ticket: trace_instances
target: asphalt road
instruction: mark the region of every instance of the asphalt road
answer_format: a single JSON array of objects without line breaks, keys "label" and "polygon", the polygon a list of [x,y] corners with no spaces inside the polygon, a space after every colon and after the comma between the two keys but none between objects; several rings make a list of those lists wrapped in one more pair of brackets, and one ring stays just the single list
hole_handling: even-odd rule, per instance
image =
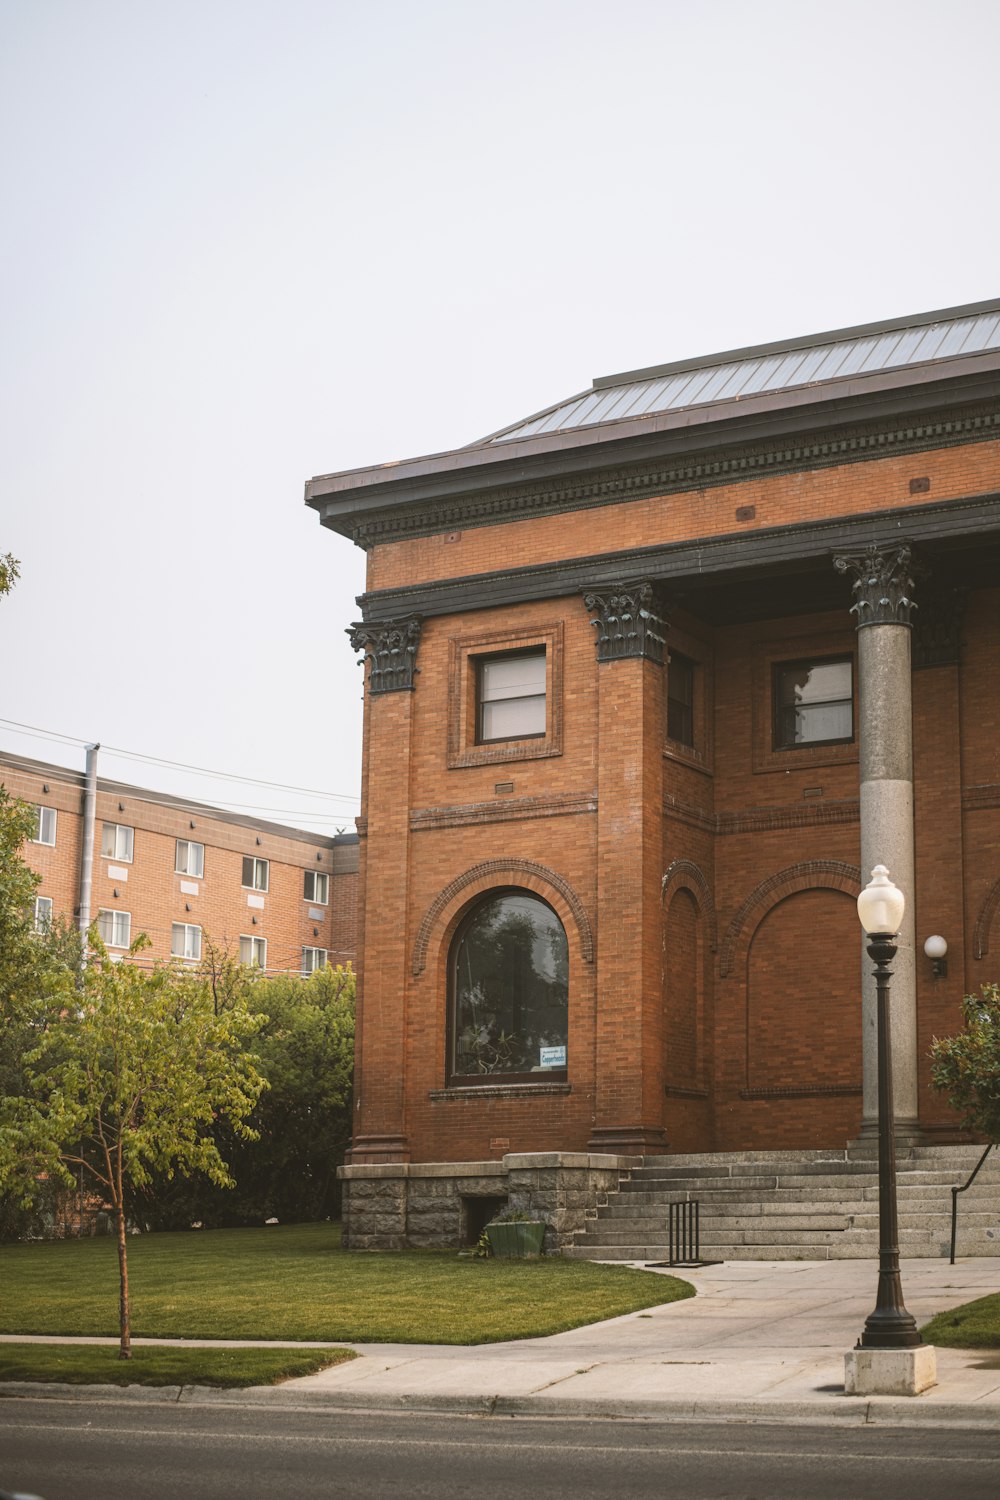
[{"label": "asphalt road", "polygon": [[844,1500],[913,1500],[914,1494],[960,1494],[964,1500],[995,1500],[1000,1491],[1000,1433],[946,1428],[892,1429],[707,1423],[464,1417],[148,1405],[127,1406],[93,1401],[0,1399],[0,1489],[27,1490],[50,1500],[258,1500],[277,1496],[306,1500],[334,1497],[434,1497],[440,1500],[500,1494],[540,1494],[555,1500],[614,1496],[626,1500]]}]

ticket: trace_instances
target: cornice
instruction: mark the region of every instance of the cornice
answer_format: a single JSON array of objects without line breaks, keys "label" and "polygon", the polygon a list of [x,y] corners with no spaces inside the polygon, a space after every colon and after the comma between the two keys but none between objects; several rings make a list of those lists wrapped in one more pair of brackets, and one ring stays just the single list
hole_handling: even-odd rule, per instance
[{"label": "cornice", "polygon": [[642,578],[669,588],[693,577],[702,583],[713,575],[751,576],[756,570],[808,563],[826,569],[831,555],[867,545],[880,529],[893,536],[903,531],[915,545],[945,539],[964,540],[1000,530],[1000,490],[982,494],[895,509],[835,516],[742,532],[733,532],[490,572],[429,581],[366,593],[358,598],[365,620],[374,623],[413,613],[426,617],[562,597],[585,590],[601,591],[624,577]]},{"label": "cornice", "polygon": [[419,503],[387,504],[385,508],[357,517],[347,529],[354,542],[363,547],[426,535],[555,514],[621,502],[732,484],[766,474],[779,474],[868,461],[888,453],[912,453],[995,439],[1000,435],[1000,410],[992,400],[951,416],[888,426],[882,421],[845,426],[824,437],[815,436],[795,443],[762,440],[686,454],[676,460],[604,466],[577,478],[502,485],[485,492],[472,490]]}]

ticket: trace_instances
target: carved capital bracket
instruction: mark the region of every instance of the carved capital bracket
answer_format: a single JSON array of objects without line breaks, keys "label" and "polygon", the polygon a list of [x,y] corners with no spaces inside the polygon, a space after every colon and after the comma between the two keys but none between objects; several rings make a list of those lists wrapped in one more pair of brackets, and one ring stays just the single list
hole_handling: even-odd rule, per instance
[{"label": "carved capital bracket", "polygon": [[372,624],[358,623],[348,627],[347,631],[353,650],[365,652],[363,660],[369,662],[368,691],[372,695],[404,690],[414,690],[417,672],[416,660],[421,628],[420,616],[414,616]]},{"label": "carved capital bracket", "polygon": [[586,592],[583,599],[597,633],[596,644],[598,662],[628,658],[644,658],[662,665],[668,622],[664,609],[656,599],[653,586],[649,581],[614,585],[604,593]]},{"label": "carved capital bracket", "polygon": [[915,568],[911,546],[907,543],[885,546],[871,545],[861,553],[836,555],[832,562],[839,573],[854,575],[853,590],[856,600],[851,606],[851,613],[855,614],[857,628],[883,624],[911,625],[911,611],[917,607],[913,598]]},{"label": "carved capital bracket", "polygon": [[956,665],[960,662],[962,626],[968,590],[963,587],[955,587],[925,597],[913,631],[912,658],[914,670],[950,665]]}]

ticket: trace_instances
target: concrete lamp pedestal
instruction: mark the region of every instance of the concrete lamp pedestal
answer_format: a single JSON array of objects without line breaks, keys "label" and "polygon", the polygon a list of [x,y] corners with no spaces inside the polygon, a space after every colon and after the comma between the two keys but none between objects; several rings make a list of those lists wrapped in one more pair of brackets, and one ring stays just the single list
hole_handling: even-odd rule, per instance
[{"label": "concrete lamp pedestal", "polygon": [[936,1353],[934,1347],[928,1344],[909,1348],[890,1349],[872,1348],[857,1348],[845,1355],[845,1394],[861,1396],[879,1395],[896,1396],[915,1396],[936,1384]]}]

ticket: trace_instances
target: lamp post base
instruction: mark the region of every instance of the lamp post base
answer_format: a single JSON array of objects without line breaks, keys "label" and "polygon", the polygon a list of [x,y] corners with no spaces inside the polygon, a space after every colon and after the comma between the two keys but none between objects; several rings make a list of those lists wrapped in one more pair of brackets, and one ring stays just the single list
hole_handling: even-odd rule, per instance
[{"label": "lamp post base", "polygon": [[933,1346],[924,1344],[913,1348],[899,1349],[876,1349],[860,1348],[850,1351],[845,1357],[845,1394],[861,1396],[876,1395],[899,1396],[915,1396],[936,1384],[936,1353]]}]

